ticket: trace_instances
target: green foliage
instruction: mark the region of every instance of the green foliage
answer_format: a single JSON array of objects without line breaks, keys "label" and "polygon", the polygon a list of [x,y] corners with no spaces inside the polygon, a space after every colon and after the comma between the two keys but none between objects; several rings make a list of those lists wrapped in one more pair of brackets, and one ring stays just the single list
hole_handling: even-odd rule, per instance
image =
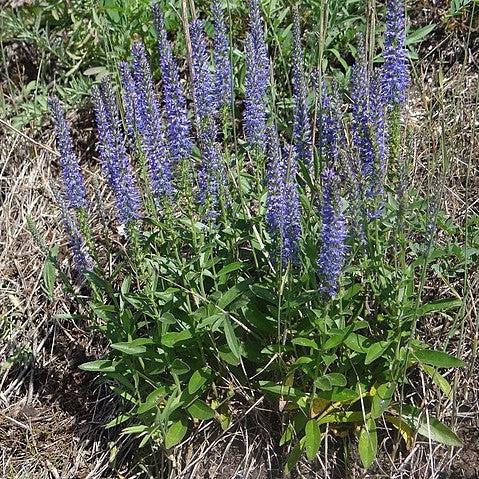
[{"label": "green foliage", "polygon": [[[251,178],[242,173],[243,192],[232,192],[227,226],[216,229],[184,217],[171,221],[152,222],[152,228],[141,233],[141,264],[127,254],[115,253],[115,269],[111,275],[99,270],[86,276],[92,292],[90,305],[91,321],[109,338],[112,350],[109,358],[83,364],[82,369],[102,374],[124,400],[126,411],[114,425],[129,420],[123,433],[139,435],[143,446],[151,441],[169,449],[181,442],[197,420],[214,420],[224,424],[229,409],[221,407],[231,399],[232,380],[264,393],[273,404],[286,403],[289,420],[281,441],[284,445],[299,439],[288,462],[290,469],[303,452],[309,460],[314,458],[321,444],[321,428],[328,423],[338,429],[359,426],[359,453],[365,468],[374,462],[378,445],[376,423],[384,419],[400,430],[407,441],[411,441],[416,433],[448,445],[459,445],[457,437],[442,423],[420,411],[395,402],[399,386],[407,388],[409,372],[420,366],[447,395],[450,390],[449,382],[434,369],[465,366],[463,362],[444,352],[430,350],[413,336],[414,326],[432,314],[448,315],[462,304],[454,298],[420,304],[420,279],[425,269],[430,270],[453,258],[449,248],[438,244],[425,249],[413,242],[404,250],[405,264],[396,264],[396,203],[387,203],[384,217],[375,224],[373,238],[381,231],[381,240],[375,243],[367,257],[354,245],[351,253],[352,259],[340,293],[334,301],[328,303],[318,294],[315,280],[304,265],[301,271],[280,271],[271,263],[269,238],[260,221],[252,220],[257,227],[257,240],[236,195],[241,193],[248,204],[257,193]],[[403,226],[410,238],[427,234],[426,205],[411,192]],[[312,211],[310,196],[303,193],[301,202]],[[306,235],[314,234],[316,220],[311,219]]]},{"label": "green foliage", "polygon": [[57,245],[50,250],[45,262],[42,273],[44,289],[47,294],[49,298],[52,298],[57,276],[56,262],[59,250]]},{"label": "green foliage", "polygon": [[460,17],[468,13],[472,13],[473,10],[478,8],[478,0],[450,0],[450,3],[448,15],[452,17]]}]

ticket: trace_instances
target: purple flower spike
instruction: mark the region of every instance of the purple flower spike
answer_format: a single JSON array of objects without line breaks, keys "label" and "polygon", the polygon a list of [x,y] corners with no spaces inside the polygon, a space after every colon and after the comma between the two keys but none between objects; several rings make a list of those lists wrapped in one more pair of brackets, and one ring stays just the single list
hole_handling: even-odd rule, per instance
[{"label": "purple flower spike", "polygon": [[222,157],[219,146],[213,139],[214,133],[204,131],[200,136],[202,160],[198,175],[199,197],[199,201],[206,209],[206,219],[214,221],[219,216],[219,199],[222,188],[224,187],[226,174]]},{"label": "purple flower spike", "polygon": [[125,122],[127,129],[128,137],[132,147],[134,147],[136,140],[137,125],[136,118],[137,114],[136,107],[137,98],[136,97],[136,87],[130,67],[129,63],[123,61],[118,64],[122,88],[122,98],[125,116]]},{"label": "purple flower spike", "polygon": [[192,146],[192,142],[190,136],[190,124],[184,94],[180,83],[180,79],[178,67],[172,53],[172,47],[167,37],[163,12],[158,4],[153,4],[152,8],[154,23],[158,41],[158,48],[160,60],[160,67],[162,78],[163,97],[165,113],[167,122],[167,130],[168,148],[174,165],[185,159],[191,154]]},{"label": "purple flower spike", "polygon": [[[353,120],[352,124],[353,140],[357,155],[357,163],[353,165],[353,170],[359,185],[364,201],[368,202],[374,199],[380,198],[383,192],[388,150],[387,152],[385,113],[385,97],[383,89],[384,85],[381,81],[381,75],[377,73],[369,74],[363,49],[361,51],[361,56],[358,62],[353,68],[351,83],[352,111]],[[364,210],[370,218],[377,217],[382,207],[370,203],[364,205]]]},{"label": "purple flower spike", "polygon": [[405,43],[405,9],[404,0],[388,0],[387,4],[386,23],[385,41],[384,48],[384,58],[385,60],[382,80],[385,99],[386,104],[391,107],[403,104],[406,99],[406,93],[409,83],[409,76],[407,54]]},{"label": "purple flower spike", "polygon": [[98,148],[103,169],[107,177],[108,184],[112,189],[115,197],[119,224],[127,225],[139,217],[141,205],[139,192],[136,187],[132,169],[125,149],[123,133],[119,114],[110,82],[105,79],[99,87],[94,88],[92,92],[99,139]]},{"label": "purple flower spike", "polygon": [[317,117],[317,129],[318,133],[317,144],[319,150],[322,156],[330,166],[337,167],[340,159],[340,145],[344,140],[344,134],[342,128],[341,120],[338,102],[337,98],[329,93],[327,87],[326,82],[323,81],[321,88],[321,95],[320,106]]},{"label": "purple flower spike", "polygon": [[352,70],[351,81],[352,117],[352,124],[353,142],[357,150],[359,163],[355,168],[356,173],[365,183],[372,173],[375,159],[374,149],[370,134],[369,94],[370,90],[369,72],[368,71],[364,50],[362,47],[359,51],[359,58]]},{"label": "purple flower spike", "polygon": [[208,118],[213,119],[217,112],[217,106],[215,86],[209,63],[209,55],[204,34],[204,24],[202,20],[196,19],[191,23],[190,30],[192,49],[192,66],[193,76],[194,98],[197,120],[199,125]]},{"label": "purple flower spike", "polygon": [[313,162],[311,140],[311,128],[307,103],[307,89],[304,68],[304,62],[303,51],[301,43],[301,36],[299,14],[296,5],[293,10],[293,85],[294,107],[293,138],[294,149],[298,161],[302,161],[308,168],[312,168]]},{"label": "purple flower spike", "polygon": [[296,178],[297,174],[297,168],[295,157],[290,148],[282,152],[280,147],[276,129],[272,126],[268,132],[269,142],[268,155],[269,159],[267,185],[268,190],[266,208],[266,222],[268,229],[276,244],[276,249],[281,258],[282,265],[286,266],[289,262],[297,263],[299,251],[299,246],[301,235],[301,209]]},{"label": "purple flower spike", "polygon": [[155,200],[159,202],[166,197],[172,198],[175,193],[175,189],[173,177],[173,169],[164,136],[161,112],[159,102],[155,90],[151,71],[143,43],[135,41],[132,46],[133,66],[133,75],[136,97],[136,121],[141,140],[141,145],[147,159],[151,188]]},{"label": "purple flower spike", "polygon": [[245,45],[246,67],[245,92],[245,108],[244,117],[246,137],[251,147],[255,148],[264,154],[266,149],[267,92],[269,81],[269,61],[266,43],[264,37],[264,29],[262,20],[259,9],[258,0],[250,0],[250,30],[247,36]]},{"label": "purple flower spike", "polygon": [[73,262],[78,273],[82,274],[93,270],[94,262],[88,251],[85,241],[76,223],[75,216],[68,207],[68,198],[57,192],[55,196],[61,212],[62,221],[66,232],[68,236],[73,258]]},{"label": "purple flower spike", "polygon": [[[369,183],[369,191],[365,192],[367,197],[379,197],[383,195],[384,189],[384,182],[386,174],[388,153],[387,135],[385,118],[386,112],[385,97],[382,90],[381,73],[376,73],[371,80],[369,96],[370,96],[369,106],[370,112],[370,133],[375,154],[375,160],[373,166]],[[379,210],[372,215],[377,217]]]},{"label": "purple flower spike", "polygon": [[227,107],[231,104],[233,89],[232,79],[233,79],[230,55],[230,47],[224,18],[224,14],[220,0],[212,0],[211,11],[213,19],[214,31],[214,59],[216,71],[215,85],[216,89],[216,100],[218,108]]},{"label": "purple flower spike", "polygon": [[216,116],[218,112],[218,107],[215,84],[210,70],[209,57],[206,45],[203,22],[199,20],[194,20],[190,28],[192,47],[192,63],[194,91],[194,98],[202,161],[198,174],[199,201],[206,209],[206,219],[214,221],[219,213],[218,208],[220,191],[225,182],[225,169],[219,146],[216,141],[217,133]]},{"label": "purple flower spike", "polygon": [[266,43],[264,33],[264,25],[260,10],[259,0],[249,0],[249,23],[253,49],[257,61],[259,78],[258,79],[261,84],[267,84],[269,79],[270,72],[270,68],[267,44]]},{"label": "purple flower spike", "polygon": [[58,148],[60,153],[60,163],[62,170],[64,188],[67,195],[67,201],[68,207],[76,209],[87,208],[88,204],[84,182],[79,163],[78,158],[74,152],[70,129],[59,101],[56,97],[49,98],[49,106],[53,117]]},{"label": "purple flower spike", "polygon": [[320,291],[333,298],[338,293],[339,278],[342,270],[346,252],[346,246],[345,242],[347,234],[345,217],[341,209],[339,194],[339,184],[338,177],[333,167],[326,166],[322,174],[323,197],[321,215],[322,222],[320,254],[317,262],[320,281]]}]

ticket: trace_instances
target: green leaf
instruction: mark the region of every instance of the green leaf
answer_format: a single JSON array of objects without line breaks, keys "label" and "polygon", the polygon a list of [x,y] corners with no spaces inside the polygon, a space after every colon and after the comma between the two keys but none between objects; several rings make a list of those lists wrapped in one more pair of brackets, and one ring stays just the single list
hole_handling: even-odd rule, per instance
[{"label": "green leaf", "polygon": [[153,344],[153,340],[149,338],[138,338],[128,342],[123,342],[115,343],[111,345],[112,348],[121,352],[128,355],[140,355],[146,352],[147,349],[146,346],[147,345]]},{"label": "green leaf", "polygon": [[115,372],[115,364],[110,360],[97,360],[90,362],[84,363],[79,366],[79,369],[86,371],[93,372]]},{"label": "green leaf", "polygon": [[306,453],[308,460],[313,460],[316,456],[319,450],[321,441],[321,435],[319,426],[317,422],[313,418],[306,423],[305,430],[304,445]]},{"label": "green leaf", "polygon": [[197,419],[204,420],[212,419],[215,415],[215,411],[203,401],[199,399],[197,399],[186,409],[192,417]]},{"label": "green leaf", "polygon": [[190,331],[185,330],[180,332],[169,332],[162,335],[161,340],[162,344],[166,347],[172,348],[176,344],[180,342],[185,341],[191,338],[192,336]]},{"label": "green leaf", "polygon": [[108,292],[111,296],[112,292],[112,287],[110,283],[109,283],[103,278],[99,276],[95,273],[92,271],[87,271],[83,274],[87,279],[101,291]]},{"label": "green leaf", "polygon": [[177,358],[171,363],[170,368],[171,372],[179,376],[187,373],[190,371],[190,367],[185,362],[178,358]]},{"label": "green leaf", "polygon": [[236,358],[240,359],[241,355],[240,350],[240,345],[233,328],[229,318],[225,315],[223,322],[224,326],[224,330],[227,343],[232,353]]},{"label": "green leaf", "polygon": [[328,391],[332,389],[332,385],[330,380],[327,376],[323,376],[318,378],[314,381],[315,386],[319,389],[323,391]]},{"label": "green leaf", "polygon": [[122,434],[140,434],[145,432],[148,430],[148,426],[144,425],[135,425],[124,428],[122,431]]},{"label": "green leaf", "polygon": [[424,304],[418,310],[418,315],[421,316],[431,313],[436,312],[443,312],[452,309],[458,308],[462,306],[462,300],[454,298],[447,299],[443,299]]},{"label": "green leaf", "polygon": [[307,356],[301,356],[295,360],[294,365],[295,366],[304,366],[302,367],[306,370],[310,368],[308,368],[304,367],[313,362],[313,360],[311,357]]},{"label": "green leaf", "polygon": [[364,468],[368,469],[374,462],[377,454],[377,448],[378,444],[376,424],[374,419],[370,418],[366,422],[362,428],[360,433],[359,440],[359,452],[360,458],[363,464]]},{"label": "green leaf", "polygon": [[375,343],[370,346],[367,350],[365,361],[365,365],[369,365],[370,364],[383,355],[383,354],[389,346],[391,342],[385,341],[381,341]]},{"label": "green leaf", "polygon": [[421,363],[440,368],[466,367],[466,363],[463,361],[447,353],[440,351],[428,350],[425,349],[421,350],[415,350],[414,355],[418,360]]},{"label": "green leaf", "polygon": [[411,33],[407,35],[406,41],[405,43],[408,47],[408,45],[412,45],[418,43],[423,40],[436,28],[436,24],[431,24],[415,30]]},{"label": "green leaf", "polygon": [[169,428],[165,436],[164,443],[166,449],[169,449],[175,446],[181,442],[185,436],[187,431],[187,422],[184,418],[173,423]]},{"label": "green leaf", "polygon": [[58,246],[54,246],[50,251],[45,261],[42,273],[43,280],[44,286],[45,291],[50,299],[53,297],[53,293],[57,276],[57,270],[55,266],[55,259],[58,254]]},{"label": "green leaf", "polygon": [[447,379],[443,376],[433,367],[425,364],[421,364],[421,368],[428,374],[436,385],[440,388],[447,398],[452,399],[452,388],[450,384]]},{"label": "green leaf", "polygon": [[233,366],[237,366],[241,363],[240,358],[239,358],[232,353],[228,345],[225,344],[219,348],[219,354],[220,358],[228,364],[232,365]]},{"label": "green leaf", "polygon": [[217,276],[220,276],[225,275],[229,273],[243,268],[244,264],[245,263],[238,262],[234,262],[223,267],[217,274]]},{"label": "green leaf", "polygon": [[222,310],[223,310],[230,304],[239,296],[242,294],[243,290],[237,285],[235,285],[224,293],[220,298],[217,303],[217,307]]},{"label": "green leaf", "polygon": [[292,341],[293,344],[297,345],[311,348],[317,350],[319,349],[317,343],[314,341],[308,338],[294,338]]},{"label": "green leaf", "polygon": [[210,377],[210,373],[208,369],[205,368],[194,371],[188,383],[188,393],[192,395],[202,388],[204,384],[208,381]]},{"label": "green leaf", "polygon": [[109,429],[117,426],[125,422],[130,419],[131,419],[131,416],[127,414],[122,414],[109,421],[104,427],[107,429]]},{"label": "green leaf", "polygon": [[302,450],[301,449],[301,445],[298,443],[292,450],[288,457],[284,472],[286,476],[287,475],[290,474],[300,459]]},{"label": "green leaf", "polygon": [[358,392],[348,388],[342,388],[336,387],[329,391],[323,391],[318,394],[318,396],[329,401],[334,402],[350,402],[355,400],[359,398]]},{"label": "green leaf", "polygon": [[330,338],[326,341],[323,347],[325,351],[336,347],[343,343],[346,339],[351,333],[353,329],[354,325],[351,325],[346,328],[336,333]]},{"label": "green leaf", "polygon": [[422,413],[419,409],[409,405],[403,405],[401,411],[401,418],[420,434],[431,440],[450,446],[462,447],[462,443],[455,433],[437,419]]},{"label": "green leaf", "polygon": [[138,446],[139,449],[143,448],[151,439],[153,434],[156,432],[156,428],[154,425],[150,425],[148,429],[148,433],[145,434],[140,442]]},{"label": "green leaf", "polygon": [[318,424],[337,423],[355,423],[364,421],[364,414],[360,411],[338,411],[321,417],[317,420]]},{"label": "green leaf", "polygon": [[365,336],[355,333],[351,333],[345,340],[344,342],[347,347],[352,350],[359,353],[366,353],[367,349],[366,345],[368,340]]},{"label": "green leaf", "polygon": [[382,416],[382,415],[388,407],[391,401],[393,395],[396,388],[396,383],[384,383],[379,386],[376,390],[374,396],[372,397],[371,412],[372,417],[376,419]]},{"label": "green leaf", "polygon": [[277,296],[272,293],[270,289],[263,286],[258,285],[254,284],[255,285],[250,285],[250,289],[253,293],[256,296],[261,299],[265,300],[270,303],[272,304],[276,304],[277,302]]},{"label": "green leaf", "polygon": [[289,442],[293,439],[295,432],[294,426],[292,424],[288,424],[288,425],[285,430],[281,437],[279,445],[280,447]]},{"label": "green leaf", "polygon": [[324,376],[330,381],[330,382],[332,386],[339,386],[341,387],[346,386],[347,382],[346,378],[343,374],[339,373],[329,373]]},{"label": "green leaf", "polygon": [[260,381],[259,383],[260,387],[263,391],[268,392],[282,396],[297,399],[306,395],[301,391],[296,389],[291,386],[288,386],[268,381]]},{"label": "green leaf", "polygon": [[99,66],[95,67],[89,68],[82,73],[86,76],[88,76],[107,75],[109,73],[107,68],[103,66]]},{"label": "green leaf", "polygon": [[147,397],[144,403],[141,403],[138,407],[138,414],[142,414],[156,407],[159,403],[159,398],[166,396],[166,389],[164,386],[160,386],[160,387],[151,392]]}]

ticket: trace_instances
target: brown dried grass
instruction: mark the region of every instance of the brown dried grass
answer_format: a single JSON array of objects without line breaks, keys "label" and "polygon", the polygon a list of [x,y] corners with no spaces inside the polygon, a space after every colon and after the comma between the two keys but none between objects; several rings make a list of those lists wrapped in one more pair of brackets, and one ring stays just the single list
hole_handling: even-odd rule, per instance
[{"label": "brown dried grass", "polygon": [[[41,478],[84,479],[149,477],[134,470],[135,450],[131,442],[119,440],[114,431],[106,432],[102,426],[115,415],[118,406],[106,388],[96,384],[91,376],[78,370],[78,364],[105,352],[102,343],[85,324],[55,320],[55,313],[70,311],[71,302],[58,288],[52,302],[42,291],[41,274],[44,256],[28,231],[27,216],[34,218],[47,245],[59,244],[65,252],[65,238],[59,223],[52,190],[58,176],[51,127],[45,124],[42,133],[21,133],[0,125],[0,310],[0,476],[14,479]],[[464,450],[451,450],[431,443],[417,442],[412,450],[399,450],[394,458],[391,452],[398,439],[384,427],[380,459],[373,472],[364,473],[353,456],[347,463],[341,456],[338,439],[332,434],[326,435],[318,461],[301,463],[295,477],[316,478],[364,478],[471,479],[479,477],[479,383],[476,371],[478,335],[476,301],[479,290],[477,267],[472,265],[468,287],[435,280],[427,285],[426,294],[435,297],[466,294],[465,307],[455,324],[440,318],[420,327],[418,332],[439,349],[445,342],[470,365],[466,370],[450,372],[448,378],[454,383],[453,400],[442,400],[425,376],[418,374],[416,389],[425,406],[456,429],[466,444]],[[417,72],[417,94],[409,115],[414,156],[412,178],[425,192],[434,193],[441,170],[442,150],[447,152],[449,165],[443,205],[448,214],[461,224],[470,216],[479,214],[479,194],[478,89],[477,58],[471,56],[465,66],[457,63],[446,70],[440,86],[437,81],[438,58],[431,55],[431,62]],[[261,398],[250,399],[236,406],[234,424],[225,432],[211,424],[201,426],[191,438],[177,448],[169,459],[156,452],[152,453],[157,464],[156,477],[197,478],[260,478],[277,476],[286,451],[278,451],[274,428],[275,411],[268,411]],[[117,474],[109,466],[110,440],[117,441],[119,449]]]}]

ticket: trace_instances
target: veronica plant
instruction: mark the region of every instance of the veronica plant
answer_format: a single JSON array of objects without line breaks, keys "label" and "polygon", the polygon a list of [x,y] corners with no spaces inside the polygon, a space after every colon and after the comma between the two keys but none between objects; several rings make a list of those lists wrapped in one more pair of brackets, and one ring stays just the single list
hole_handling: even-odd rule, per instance
[{"label": "veronica plant", "polygon": [[158,41],[158,49],[160,60],[160,67],[162,78],[164,109],[167,122],[168,146],[171,157],[173,163],[178,163],[186,158],[190,155],[192,147],[190,124],[186,107],[186,102],[182,88],[177,64],[173,56],[172,47],[167,37],[167,33],[164,21],[164,15],[159,5],[155,3],[152,8],[154,23]]},{"label": "veronica plant", "polygon": [[233,95],[233,74],[231,62],[231,58],[229,40],[223,11],[220,0],[213,0],[211,4],[211,13],[213,18],[214,30],[214,59],[216,72],[215,73],[215,83],[217,107],[221,110],[230,107]]},{"label": "veronica plant", "polygon": [[154,87],[151,71],[142,42],[135,42],[132,46],[133,63],[132,68],[132,73],[134,81],[134,90],[133,95],[135,106],[136,121],[142,149],[146,156],[152,193],[158,206],[165,198],[171,200],[175,194],[174,173],[174,166],[164,136],[162,114]]},{"label": "veronica plant", "polygon": [[304,68],[304,57],[301,42],[301,35],[299,15],[297,7],[293,8],[293,37],[294,41],[293,50],[293,89],[294,105],[293,138],[294,150],[298,161],[303,163],[311,170],[313,163],[311,130],[309,114],[307,102],[307,87]]},{"label": "veronica plant", "polygon": [[264,36],[264,27],[262,19],[258,0],[250,0],[249,4],[250,8],[250,13],[249,22],[250,28],[245,43],[245,54],[246,62],[244,128],[246,137],[250,146],[262,155],[266,150],[266,138],[268,106],[267,95],[269,80],[269,62],[268,51]]},{"label": "veronica plant", "polygon": [[297,180],[298,169],[296,161],[297,157],[290,148],[281,149],[276,128],[270,127],[268,138],[269,146],[268,152],[269,162],[267,176],[266,223],[270,233],[274,239],[276,248],[276,253],[280,259],[280,263],[284,266],[297,262],[301,235],[301,207],[299,199]]},{"label": "veronica plant", "polygon": [[[413,334],[418,323],[437,311],[446,316],[462,305],[456,298],[441,297],[424,303],[422,292],[430,267],[449,253],[432,238],[427,203],[412,189],[400,212],[395,197],[387,190],[391,175],[387,167],[391,138],[389,113],[398,106],[398,94],[391,95],[384,79],[391,78],[391,58],[380,71],[365,63],[366,51],[360,54],[353,69],[351,91],[342,99],[334,84],[320,84],[313,103],[318,106],[314,149],[309,124],[298,22],[295,18],[294,126],[292,134],[284,126],[292,122],[269,114],[269,80],[274,71],[270,66],[258,0],[250,0],[249,31],[244,41],[246,74],[242,137],[239,142],[225,141],[223,152],[217,144],[218,111],[226,96],[218,53],[225,51],[224,32],[216,1],[213,6],[215,29],[212,55],[202,19],[190,23],[192,85],[192,112],[188,111],[179,72],[166,33],[162,11],[154,7],[160,59],[162,103],[156,97],[157,90],[142,43],[133,44],[133,65],[121,64],[122,104],[118,104],[111,81],[107,80],[93,90],[101,164],[115,201],[118,223],[128,226],[129,238],[98,244],[97,249],[113,261],[114,268],[89,260],[71,222],[72,250],[90,291],[85,318],[100,329],[112,346],[109,356],[84,364],[81,368],[102,374],[124,401],[124,412],[109,425],[122,425],[124,433],[137,435],[140,445],[171,450],[202,421],[217,421],[225,430],[231,426],[233,401],[241,385],[248,386],[248,402],[264,394],[278,414],[282,446],[292,449],[285,468],[290,471],[303,453],[312,461],[329,435],[359,434],[359,454],[366,469],[373,464],[379,446],[377,422],[399,430],[409,445],[417,433],[455,447],[461,443],[453,431],[421,411],[422,401],[404,400],[410,391],[409,373],[419,368],[447,394],[450,384],[436,369],[465,365],[445,351],[433,351]],[[196,174],[195,184],[175,192],[168,217],[155,215],[139,201],[148,184],[155,195],[166,195],[180,173],[174,166],[187,158]],[[61,115],[54,104],[65,182],[75,185],[70,211],[89,203],[79,181],[79,167]],[[392,12],[403,15],[396,2],[389,3],[386,38],[402,38]],[[310,152],[321,173],[304,184],[297,162],[308,163]],[[223,156],[237,160],[227,183]],[[137,180],[144,156],[150,169],[147,181]],[[405,240],[394,242],[399,223]],[[435,214],[435,231],[441,228],[441,215]],[[426,247],[417,247],[417,238],[426,237]],[[363,235],[353,234],[359,221]],[[264,180],[251,175],[251,165]],[[124,127],[120,119],[120,107],[124,112]],[[216,55],[215,71],[209,62]],[[399,48],[396,40],[385,42]]]},{"label": "veronica plant", "polygon": [[217,118],[220,105],[217,95],[217,85],[214,81],[210,70],[209,57],[204,35],[203,21],[197,19],[193,21],[190,29],[192,45],[192,65],[194,97],[199,142],[202,155],[202,160],[198,175],[199,197],[200,203],[206,206],[206,216],[214,220],[218,215],[219,196],[225,177],[225,170],[217,141]]},{"label": "veronica plant", "polygon": [[112,90],[112,86],[109,80],[104,80],[101,85],[92,92],[99,138],[98,147],[103,169],[109,185],[115,197],[118,220],[122,226],[128,226],[140,216],[141,202],[130,162],[126,152],[124,134],[115,98]]}]

